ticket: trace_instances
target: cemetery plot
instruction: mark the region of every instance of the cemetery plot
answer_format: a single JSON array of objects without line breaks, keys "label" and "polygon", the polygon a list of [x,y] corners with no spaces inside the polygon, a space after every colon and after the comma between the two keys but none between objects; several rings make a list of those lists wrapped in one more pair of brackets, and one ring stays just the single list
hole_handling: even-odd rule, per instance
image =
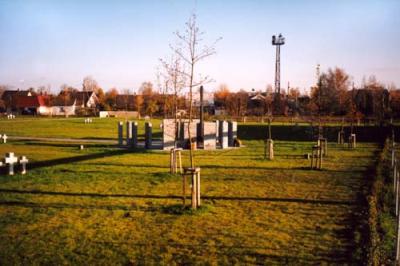
[{"label": "cemetery plot", "polygon": [[[319,171],[309,171],[310,161],[301,155],[311,152],[312,142],[274,142],[274,161],[264,160],[264,141],[247,141],[244,148],[230,150],[196,151],[196,164],[201,167],[201,207],[198,211],[182,210],[182,176],[170,174],[170,153],[161,151],[131,151],[103,145],[85,145],[85,149],[79,150],[78,143],[14,142],[0,145],[0,155],[10,151],[29,158],[28,171],[23,177],[18,171],[14,176],[0,175],[0,261],[9,261],[21,264],[41,263],[46,264],[94,264],[100,261],[105,264],[125,264],[132,263],[155,264],[176,262],[181,264],[196,263],[246,264],[295,263],[358,263],[363,259],[361,226],[366,220],[364,205],[359,200],[366,182],[365,174],[374,163],[378,145],[357,143],[357,149],[349,149],[343,145],[329,144],[329,154],[324,159],[323,169]],[[183,166],[188,166],[188,151],[182,151]],[[114,136],[117,122],[113,121]]]}]

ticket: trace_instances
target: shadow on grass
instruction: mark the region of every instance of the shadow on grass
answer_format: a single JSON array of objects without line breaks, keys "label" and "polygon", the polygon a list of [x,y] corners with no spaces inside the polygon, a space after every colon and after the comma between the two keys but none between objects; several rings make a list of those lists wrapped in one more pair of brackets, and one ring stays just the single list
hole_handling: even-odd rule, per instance
[{"label": "shadow on grass", "polygon": [[22,145],[33,146],[39,146],[54,147],[73,148],[79,148],[79,145],[84,145],[84,147],[89,148],[108,148],[115,147],[118,145],[108,144],[97,144],[83,143],[83,144],[78,141],[75,143],[65,143],[47,142],[27,141]]},{"label": "shadow on grass", "polygon": [[133,150],[129,149],[119,149],[117,150],[107,151],[105,152],[92,154],[88,154],[71,157],[67,157],[49,160],[43,161],[39,161],[29,164],[29,169],[34,169],[59,165],[83,161],[96,159],[109,157],[114,156],[122,155],[134,152],[137,153],[146,153],[147,151],[143,149],[137,149]]},{"label": "shadow on grass", "polygon": [[[39,190],[30,190],[8,189],[0,189],[0,193],[32,194],[42,195],[61,196],[93,197],[104,198],[131,198],[154,199],[182,199],[182,196],[176,195],[161,195],[139,194],[111,194],[89,193],[81,192],[83,193],[69,192],[43,191]],[[241,201],[256,201],[273,202],[296,203],[312,204],[329,205],[355,205],[358,203],[354,201],[330,200],[326,200],[294,198],[283,198],[261,197],[247,197],[225,196],[211,196],[203,195],[201,198],[204,200],[208,200]]]}]

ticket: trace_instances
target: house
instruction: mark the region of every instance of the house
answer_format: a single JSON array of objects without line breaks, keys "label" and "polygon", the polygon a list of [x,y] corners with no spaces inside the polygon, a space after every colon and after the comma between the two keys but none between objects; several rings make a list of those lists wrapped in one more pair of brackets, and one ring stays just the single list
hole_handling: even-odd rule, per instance
[{"label": "house", "polygon": [[42,113],[43,115],[60,116],[68,116],[75,115],[76,113],[77,106],[76,105],[77,100],[75,98],[69,97],[65,95],[57,95],[59,96],[53,97],[49,100],[49,104],[46,110],[47,113]]},{"label": "house", "polygon": [[[6,111],[10,113],[11,112],[16,112],[18,111],[17,104],[17,99],[20,97],[35,97],[36,93],[30,90],[22,91],[24,90],[8,90],[4,91],[1,97],[1,99],[4,103]],[[26,103],[31,102],[27,105],[32,105],[33,101],[35,100],[30,99],[29,101],[28,98],[25,98]],[[21,105],[21,100],[19,105],[20,107]]]},{"label": "house", "polygon": [[70,98],[75,99],[76,101],[76,107],[77,109],[82,108],[96,108],[96,107],[99,102],[99,101],[94,91],[77,91],[71,93]]},{"label": "house", "polygon": [[21,114],[28,114],[32,115],[41,114],[46,110],[48,103],[48,96],[46,95],[37,95],[33,96],[19,96],[15,98],[15,104],[14,106],[17,112]]}]

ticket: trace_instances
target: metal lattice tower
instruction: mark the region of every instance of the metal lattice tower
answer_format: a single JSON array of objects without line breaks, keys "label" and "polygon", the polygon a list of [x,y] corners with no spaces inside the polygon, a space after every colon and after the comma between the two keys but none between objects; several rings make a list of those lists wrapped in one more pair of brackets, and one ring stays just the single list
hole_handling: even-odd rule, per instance
[{"label": "metal lattice tower", "polygon": [[275,45],[276,47],[276,55],[275,74],[275,93],[280,94],[280,46],[285,44],[285,38],[281,35],[283,34],[279,34],[278,36],[273,35],[272,38],[272,45]]}]

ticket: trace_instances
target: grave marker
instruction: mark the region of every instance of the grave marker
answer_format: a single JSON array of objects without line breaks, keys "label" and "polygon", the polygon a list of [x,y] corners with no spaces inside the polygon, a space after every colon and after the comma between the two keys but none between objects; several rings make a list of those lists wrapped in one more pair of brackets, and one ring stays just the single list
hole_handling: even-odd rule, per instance
[{"label": "grave marker", "polygon": [[22,156],[20,159],[20,164],[22,165],[22,169],[21,174],[26,174],[26,165],[28,162],[29,160],[25,157],[27,156]]},{"label": "grave marker", "polygon": [[15,164],[18,162],[18,158],[14,156],[14,153],[12,152],[8,153],[6,153],[5,160],[5,164],[8,164],[9,166],[9,175],[14,175],[14,164]]},{"label": "grave marker", "polygon": [[8,138],[6,134],[5,133],[2,137],[3,140],[3,144],[7,143],[7,140]]}]

